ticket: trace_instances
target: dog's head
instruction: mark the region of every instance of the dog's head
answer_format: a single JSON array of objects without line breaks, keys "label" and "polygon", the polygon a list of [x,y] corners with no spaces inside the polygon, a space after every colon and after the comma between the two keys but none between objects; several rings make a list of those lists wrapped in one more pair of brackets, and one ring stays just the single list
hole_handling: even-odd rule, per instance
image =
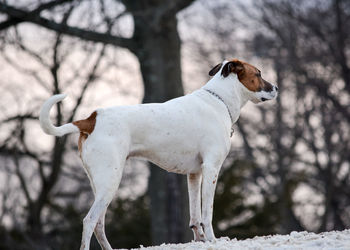
[{"label": "dog's head", "polygon": [[214,76],[217,72],[221,70],[221,75],[225,78],[232,74],[236,74],[239,80],[247,91],[250,100],[256,103],[263,101],[274,99],[277,97],[278,87],[275,85],[268,82],[262,78],[260,70],[248,63],[235,59],[216,65],[213,69],[210,70],[209,75]]}]

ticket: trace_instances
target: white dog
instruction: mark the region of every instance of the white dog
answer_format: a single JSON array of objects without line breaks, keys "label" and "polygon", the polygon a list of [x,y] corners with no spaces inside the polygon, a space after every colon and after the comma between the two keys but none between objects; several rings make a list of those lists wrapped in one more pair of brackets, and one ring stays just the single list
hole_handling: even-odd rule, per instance
[{"label": "white dog", "polygon": [[232,127],[240,115],[240,110],[249,100],[255,103],[276,98],[278,88],[262,79],[260,71],[248,63],[235,59],[218,64],[208,73],[213,77],[206,85],[190,94],[159,104],[146,104],[112,107],[96,110],[89,118],[71,123],[58,127],[53,126],[49,119],[49,112],[53,105],[67,97],[62,94],[53,96],[44,103],[40,115],[40,123],[43,130],[50,135],[61,136],[70,133],[80,133],[79,148],[81,158],[95,195],[95,200],[83,222],[83,231],[81,249],[89,249],[90,241],[93,231],[103,249],[112,249],[106,237],[104,230],[104,219],[107,208],[117,191],[121,179],[125,161],[130,157],[140,157],[156,164],[167,171],[187,175],[190,206],[190,226],[194,233],[194,239],[198,241],[215,240],[212,226],[213,202],[214,194],[219,171],[230,149],[230,137],[233,131]]}]

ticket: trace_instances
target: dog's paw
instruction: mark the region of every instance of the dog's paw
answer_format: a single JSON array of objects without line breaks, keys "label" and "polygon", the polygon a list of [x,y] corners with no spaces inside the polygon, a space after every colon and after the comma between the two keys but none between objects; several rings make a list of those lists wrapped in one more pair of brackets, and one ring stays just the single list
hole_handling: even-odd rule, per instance
[{"label": "dog's paw", "polygon": [[204,234],[199,234],[199,236],[196,240],[195,238],[195,241],[202,242],[206,242],[207,240]]},{"label": "dog's paw", "polygon": [[216,243],[218,239],[214,237],[215,238],[209,239],[207,240],[212,243]]},{"label": "dog's paw", "polygon": [[207,241],[202,225],[202,223],[198,224],[200,225],[196,224],[198,225],[191,225],[190,227],[192,230],[194,234],[194,241],[199,242],[203,242]]}]

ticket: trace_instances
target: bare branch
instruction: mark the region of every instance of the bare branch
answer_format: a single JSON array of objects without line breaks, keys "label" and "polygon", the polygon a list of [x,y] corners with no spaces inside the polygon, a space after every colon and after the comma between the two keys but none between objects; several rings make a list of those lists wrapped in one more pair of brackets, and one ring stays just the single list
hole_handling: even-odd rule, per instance
[{"label": "bare branch", "polygon": [[84,85],[79,96],[69,119],[67,120],[70,122],[72,122],[76,113],[78,108],[82,102],[83,98],[85,95],[85,93],[88,88],[94,81],[96,77],[96,72],[99,65],[104,55],[105,50],[105,46],[103,46],[97,59]]},{"label": "bare branch", "polygon": [[15,164],[16,171],[16,175],[17,175],[20,181],[21,186],[28,203],[28,205],[30,205],[32,204],[32,200],[30,196],[26,181],[21,171],[20,170],[20,166],[18,156],[17,158],[16,152],[13,156],[13,160]]},{"label": "bare branch", "polygon": [[[72,0],[55,0],[57,1],[53,1],[45,3],[41,5],[34,10],[29,12],[28,14],[31,15],[37,15],[41,13],[44,10],[50,9],[66,2],[72,2]],[[13,17],[9,17],[7,20],[1,23],[0,24],[0,30],[2,30],[18,24],[22,22],[23,22],[23,20]]]},{"label": "bare branch", "polygon": [[132,39],[120,37],[108,34],[87,30],[76,27],[69,26],[63,23],[58,23],[48,19],[44,18],[39,15],[34,15],[29,12],[25,11],[15,8],[3,3],[0,3],[0,12],[5,13],[10,16],[21,20],[27,22],[33,23],[54,31],[64,34],[72,36],[78,37],[84,40],[96,42],[100,42],[106,44],[127,48],[132,51],[136,46]]},{"label": "bare branch", "polygon": [[38,119],[38,117],[33,115],[34,114],[29,113],[28,114],[20,115],[14,115],[16,116],[9,117],[1,122],[7,123],[5,122],[7,122],[19,120],[23,120],[27,119],[36,120]]},{"label": "bare branch", "polygon": [[186,8],[192,4],[195,0],[179,0],[175,1],[171,1],[170,3],[174,2],[174,6],[172,7],[172,11],[176,12],[176,13]]}]

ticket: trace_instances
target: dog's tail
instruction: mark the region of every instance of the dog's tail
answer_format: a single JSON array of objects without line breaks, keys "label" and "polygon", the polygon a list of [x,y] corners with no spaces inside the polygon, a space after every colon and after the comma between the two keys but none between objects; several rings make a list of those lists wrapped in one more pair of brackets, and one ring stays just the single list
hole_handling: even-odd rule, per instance
[{"label": "dog's tail", "polygon": [[56,136],[62,136],[69,133],[75,133],[80,132],[79,128],[72,123],[65,124],[61,126],[57,127],[52,124],[49,117],[50,111],[53,105],[63,100],[67,95],[65,94],[59,94],[51,97],[44,103],[41,109],[39,119],[41,128],[42,128],[45,133]]}]

